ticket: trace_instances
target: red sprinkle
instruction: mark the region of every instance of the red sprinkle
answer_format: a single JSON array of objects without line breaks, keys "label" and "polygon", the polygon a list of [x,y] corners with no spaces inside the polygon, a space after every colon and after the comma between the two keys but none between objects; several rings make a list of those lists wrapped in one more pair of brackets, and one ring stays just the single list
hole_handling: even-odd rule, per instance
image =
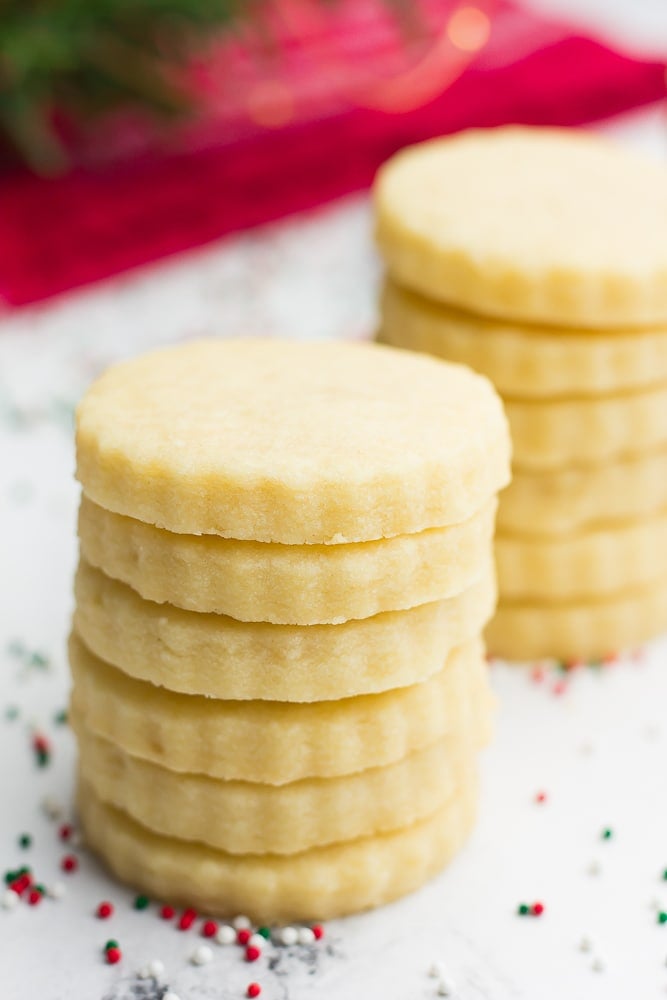
[{"label": "red sprinkle", "polygon": [[252,935],[251,929],[243,928],[238,930],[237,935],[237,943],[242,946],[246,946]]},{"label": "red sprinkle", "polygon": [[248,962],[253,962],[258,960],[261,956],[261,948],[251,945],[246,947],[245,956],[245,960]]},{"label": "red sprinkle", "polygon": [[218,930],[218,924],[213,920],[208,920],[203,923],[202,929],[202,936],[209,938],[214,937]]},{"label": "red sprinkle", "polygon": [[36,752],[46,753],[50,752],[50,744],[46,736],[37,732],[33,737],[32,743],[33,747]]},{"label": "red sprinkle", "polygon": [[324,929],[321,925],[317,924],[312,926],[311,930],[312,929],[315,939],[318,940],[322,939],[324,935]]},{"label": "red sprinkle", "polygon": [[114,909],[113,904],[107,901],[102,901],[98,906],[96,912],[96,916],[101,919],[107,919],[113,915]]},{"label": "red sprinkle", "polygon": [[32,877],[30,874],[26,873],[11,883],[9,887],[20,896],[32,883]]},{"label": "red sprinkle", "polygon": [[72,834],[73,830],[71,825],[67,824],[63,824],[59,829],[58,834],[61,840],[65,841],[69,840]]},{"label": "red sprinkle", "polygon": [[536,802],[541,804],[545,802],[547,798],[547,794],[543,791],[541,791],[536,794],[535,799]]},{"label": "red sprinkle", "polygon": [[61,864],[61,869],[65,872],[71,873],[76,871],[78,868],[78,859],[73,855],[67,855],[62,858]]},{"label": "red sprinkle", "polygon": [[531,676],[532,680],[536,683],[541,683],[544,679],[545,673],[543,667],[539,666],[535,666],[531,672]]},{"label": "red sprinkle", "polygon": [[247,997],[252,998],[257,998],[261,993],[261,986],[255,982],[251,982],[248,986],[246,992]]},{"label": "red sprinkle", "polygon": [[170,920],[174,917],[176,912],[174,907],[169,905],[163,905],[160,911],[160,917],[165,920]]},{"label": "red sprinkle", "polygon": [[28,897],[28,902],[31,906],[38,905],[41,901],[42,897],[42,893],[37,889],[32,889]]},{"label": "red sprinkle", "polygon": [[539,916],[543,914],[545,908],[543,903],[539,902],[535,902],[531,908],[531,913],[535,916]]},{"label": "red sprinkle", "polygon": [[556,696],[562,695],[566,692],[567,688],[567,683],[562,680],[555,682],[552,689],[552,693]]},{"label": "red sprinkle", "polygon": [[181,916],[177,927],[181,930],[188,930],[197,918],[197,912],[193,909],[186,909]]},{"label": "red sprinkle", "polygon": [[105,954],[107,963],[110,964],[117,964],[120,960],[122,956],[122,953],[120,949],[116,947],[111,947],[106,950]]}]

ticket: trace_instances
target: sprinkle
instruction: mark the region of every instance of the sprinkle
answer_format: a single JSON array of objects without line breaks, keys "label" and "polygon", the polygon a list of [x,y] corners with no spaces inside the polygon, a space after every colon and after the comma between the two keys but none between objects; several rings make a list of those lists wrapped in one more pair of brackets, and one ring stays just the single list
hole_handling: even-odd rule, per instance
[{"label": "sprinkle", "polygon": [[260,958],[262,953],[261,948],[253,945],[247,945],[245,952],[245,960],[248,962],[252,962],[256,961]]},{"label": "sprinkle", "polygon": [[315,940],[315,935],[310,927],[301,927],[298,932],[298,943],[301,945],[308,945],[312,944]]},{"label": "sprinkle", "polygon": [[63,841],[69,841],[72,835],[73,831],[73,827],[69,824],[65,823],[59,828],[58,833],[59,838]]},{"label": "sprinkle", "polygon": [[19,708],[15,705],[9,705],[5,710],[5,718],[9,721],[15,721],[19,716]]},{"label": "sprinkle", "polygon": [[217,943],[224,945],[228,945],[236,942],[236,937],[237,933],[231,925],[223,925],[219,927],[215,937]]},{"label": "sprinkle", "polygon": [[78,830],[74,829],[71,834],[69,840],[70,845],[75,849],[81,847],[83,843],[83,839],[82,836]]},{"label": "sprinkle", "polygon": [[323,926],[319,924],[315,924],[312,928],[313,935],[316,940],[321,940],[324,936],[324,930]]},{"label": "sprinkle", "polygon": [[110,918],[113,914],[114,910],[113,904],[108,901],[103,901],[98,904],[96,911],[96,916],[100,919],[106,919]]},{"label": "sprinkle", "polygon": [[[246,990],[246,996],[249,998],[256,998],[260,996],[261,992],[261,987],[259,983],[255,982],[251,982],[248,986]],[[167,1000],[164,997],[163,1000]]]},{"label": "sprinkle", "polygon": [[46,736],[38,732],[33,734],[32,741],[32,748],[35,755],[36,762],[39,767],[44,767],[50,762],[51,752],[50,744]]},{"label": "sprinkle", "polygon": [[73,855],[65,855],[61,861],[61,868],[64,872],[71,873],[75,872],[78,867],[78,859]]},{"label": "sprinkle", "polygon": [[27,833],[24,833],[19,836],[18,841],[19,847],[23,849],[29,849],[32,845],[32,839],[31,835]]},{"label": "sprinkle", "polygon": [[521,916],[529,915],[530,911],[530,908],[526,903],[520,903],[517,908],[517,914]]},{"label": "sprinkle", "polygon": [[119,950],[119,942],[115,939],[108,939],[104,946],[104,950],[107,951],[114,948]]},{"label": "sprinkle", "polygon": [[547,795],[545,791],[540,791],[535,795],[535,799],[536,803],[541,804],[545,803],[547,799]]},{"label": "sprinkle", "polygon": [[251,936],[252,936],[252,932],[247,928],[242,928],[237,931],[236,936],[237,943],[242,946],[247,946]]},{"label": "sprinkle", "polygon": [[150,904],[150,901],[147,895],[141,894],[135,897],[133,904],[134,909],[141,911],[147,909]]},{"label": "sprinkle", "polygon": [[196,919],[197,915],[195,909],[185,909],[178,922],[178,928],[183,931],[188,930],[192,925]]},{"label": "sprinkle", "polygon": [[43,894],[37,887],[31,890],[28,896],[28,901],[29,905],[33,906],[37,905],[41,902]]},{"label": "sprinkle", "polygon": [[121,950],[117,947],[111,947],[105,949],[106,960],[108,964],[112,965],[116,964],[121,960],[122,956]]},{"label": "sprinkle", "polygon": [[154,959],[147,965],[147,969],[151,977],[159,980],[164,973],[165,969],[164,963],[158,959]]},{"label": "sprinkle", "polygon": [[213,937],[217,934],[218,928],[217,923],[213,920],[208,920],[204,922],[201,930],[202,936],[209,938]]},{"label": "sprinkle", "polygon": [[606,962],[600,955],[594,958],[591,966],[592,970],[596,972],[604,972],[606,969]]},{"label": "sprinkle", "polygon": [[160,910],[160,917],[165,920],[171,920],[175,915],[175,910],[173,906],[169,905],[163,905]]},{"label": "sprinkle", "polygon": [[661,876],[663,880],[667,880],[667,869],[664,869]]},{"label": "sprinkle", "polygon": [[68,717],[66,708],[55,713],[53,720],[55,725],[63,725],[67,723]]},{"label": "sprinkle", "polygon": [[593,950],[593,942],[590,936],[587,935],[583,935],[579,943],[579,950],[583,952],[588,953]]},{"label": "sprinkle", "polygon": [[544,680],[545,672],[543,666],[537,665],[531,669],[531,679],[536,683],[540,683]]},{"label": "sprinkle", "polygon": [[42,810],[49,819],[53,820],[57,820],[62,817],[63,811],[61,804],[55,797],[56,796],[46,795],[42,801]]},{"label": "sprinkle", "polygon": [[449,978],[445,977],[440,979],[437,989],[438,996],[453,996],[456,992],[456,984]]},{"label": "sprinkle", "polygon": [[174,992],[170,990],[163,994],[162,1000],[180,1000],[180,997]]},{"label": "sprinkle", "polygon": [[296,944],[298,937],[298,932],[296,928],[289,926],[283,928],[279,933],[281,942],[283,945],[290,946]]},{"label": "sprinkle", "polygon": [[613,835],[613,830],[608,827],[604,828],[601,834],[601,839],[608,840],[612,839]]},{"label": "sprinkle", "polygon": [[270,927],[263,926],[258,928],[257,933],[266,940],[270,939],[271,934]]},{"label": "sprinkle", "polygon": [[210,963],[213,959],[213,953],[210,947],[201,943],[193,951],[190,956],[190,962],[195,965],[202,966]]},{"label": "sprinkle", "polygon": [[544,912],[545,908],[543,902],[534,902],[531,908],[531,914],[534,916],[541,916]]},{"label": "sprinkle", "polygon": [[663,910],[659,910],[657,914],[657,921],[660,925],[667,923],[667,913]]},{"label": "sprinkle", "polygon": [[559,680],[554,683],[552,687],[552,692],[554,696],[560,696],[564,694],[567,690],[568,686],[564,680]]},{"label": "sprinkle", "polygon": [[17,892],[10,888],[6,889],[1,898],[1,904],[3,909],[10,910],[14,909],[20,900],[20,896]]},{"label": "sprinkle", "polygon": [[247,916],[243,915],[237,915],[232,921],[232,925],[236,930],[247,929],[251,928],[252,924],[250,920]]},{"label": "sprinkle", "polygon": [[260,948],[265,947],[266,943],[266,939],[257,932],[252,934],[247,943],[249,947],[250,946],[258,947]]},{"label": "sprinkle", "polygon": [[46,888],[46,895],[50,898],[56,900],[62,899],[66,893],[66,887],[62,882],[58,881]]}]

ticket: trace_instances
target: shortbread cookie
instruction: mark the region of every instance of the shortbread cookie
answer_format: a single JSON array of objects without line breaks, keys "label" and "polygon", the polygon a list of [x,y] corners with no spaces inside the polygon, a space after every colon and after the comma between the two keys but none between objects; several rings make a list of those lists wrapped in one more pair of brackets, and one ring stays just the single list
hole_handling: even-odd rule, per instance
[{"label": "shortbread cookie", "polygon": [[502,600],[524,599],[549,601],[583,599],[650,583],[664,577],[667,560],[667,510],[652,516],[575,534],[545,537],[498,534],[495,547],[498,572],[499,590]]},{"label": "shortbread cookie", "polygon": [[132,676],[175,691],[232,700],[254,699],[297,702],[323,701],[382,691],[420,682],[441,669],[444,657],[456,646],[477,635],[493,613],[496,599],[495,571],[490,562],[481,579],[456,597],[398,612],[388,612],[359,621],[350,621],[340,625],[286,626],[240,622],[225,616],[200,614],[144,600],[129,587],[111,579],[82,560],[76,573],[74,627],[91,652]]},{"label": "shortbread cookie", "polygon": [[514,602],[502,603],[486,630],[486,637],[490,653],[507,659],[532,660],[547,657],[563,659],[595,659],[642,643],[667,630],[667,582],[662,581],[608,595],[601,599],[563,603]]},{"label": "shortbread cookie", "polygon": [[95,657],[73,633],[70,639],[69,653],[74,685],[72,704],[92,732],[111,741],[129,753],[175,771],[198,773],[229,780],[254,781],[278,785],[308,777],[331,777],[392,763],[413,751],[427,747],[451,732],[472,725],[471,715],[480,700],[488,696],[482,642],[472,641],[452,652],[441,671],[419,684],[382,693],[332,701],[301,704],[260,701],[222,701],[199,696],[178,694],[132,678]]},{"label": "shortbread cookie", "polygon": [[519,323],[475,315],[425,298],[387,280],[382,295],[379,340],[390,345],[428,353],[455,362],[465,364],[490,378],[501,394],[521,398],[541,398],[609,393],[667,382],[667,324],[660,328],[601,331]]},{"label": "shortbread cookie", "polygon": [[434,815],[402,830],[358,839],[290,855],[232,855],[206,846],[154,834],[120,811],[101,802],[87,784],[80,781],[76,803],[87,844],[98,853],[117,877],[152,896],[223,917],[242,912],[259,924],[314,919],[327,919],[378,906],[416,889],[435,874],[458,852],[472,828],[475,816],[476,790],[474,780]]},{"label": "shortbread cookie", "polygon": [[337,778],[308,779],[280,786],[214,779],[200,775],[173,772],[127,754],[108,741],[92,735],[74,713],[72,721],[79,743],[79,768],[81,776],[100,800],[120,809],[147,828],[165,836],[202,843],[233,854],[294,854],[311,848],[403,828],[432,815],[457,793],[473,768],[484,727],[454,734],[393,764]]},{"label": "shortbread cookie", "polygon": [[463,523],[365,543],[299,546],[234,540],[212,535],[176,534],[106,510],[83,498],[79,518],[80,549],[85,559],[111,577],[123,581],[148,600],[199,612],[213,612],[246,621],[309,625],[344,622],[447,598],[470,587],[486,569],[493,536],[496,500],[489,500],[482,510]]},{"label": "shortbread cookie", "polygon": [[667,383],[659,386],[621,394],[588,398],[548,400],[506,400],[505,405],[511,428],[515,462],[518,468],[551,468],[571,464],[599,463],[667,446]]},{"label": "shortbread cookie", "polygon": [[427,296],[483,314],[530,321],[609,328],[667,323],[667,241],[664,224],[667,214],[667,171],[663,164],[644,159],[601,138],[576,130],[511,127],[468,132],[435,140],[399,152],[380,170],[375,187],[378,244],[389,270],[399,282]]},{"label": "shortbread cookie", "polygon": [[489,382],[461,367],[368,344],[246,340],[201,340],[166,349],[111,367],[89,390],[77,410],[77,474],[87,495],[102,507],[176,532],[217,534],[229,538],[292,544],[366,541],[465,521],[509,480],[509,440],[501,404]]},{"label": "shortbread cookie", "polygon": [[564,467],[546,471],[516,470],[511,483],[501,496],[497,516],[498,529],[502,532],[518,532],[526,534],[562,534],[612,523],[621,520],[649,515],[667,506],[667,448],[597,465]]}]

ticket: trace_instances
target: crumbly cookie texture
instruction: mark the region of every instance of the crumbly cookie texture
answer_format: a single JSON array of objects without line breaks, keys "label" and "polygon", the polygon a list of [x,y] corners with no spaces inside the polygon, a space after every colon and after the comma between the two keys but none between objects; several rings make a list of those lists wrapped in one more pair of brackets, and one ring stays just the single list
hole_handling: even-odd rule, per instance
[{"label": "crumbly cookie texture", "polygon": [[82,554],[91,564],[127,584],[148,600],[199,612],[217,612],[239,620],[280,624],[334,624],[415,606],[459,594],[474,583],[485,570],[493,536],[496,505],[495,497],[464,523],[370,542],[335,545],[289,545],[234,540],[212,535],[176,534],[106,510],[83,498],[80,510],[79,533]]},{"label": "crumbly cookie texture", "polygon": [[539,400],[508,399],[505,403],[513,440],[516,469],[551,469],[571,464],[596,464],[667,447],[667,384],[620,394],[586,398]]},{"label": "crumbly cookie texture", "polygon": [[130,675],[177,692],[210,696],[218,699],[305,702],[332,700],[382,691],[417,683],[439,671],[449,650],[478,634],[493,612],[496,599],[495,570],[490,563],[480,579],[459,595],[399,612],[390,612],[338,625],[288,626],[239,622],[229,617],[191,612],[144,600],[131,588],[108,577],[82,560],[76,573],[74,627],[92,653]]},{"label": "crumbly cookie texture", "polygon": [[293,544],[365,541],[452,524],[467,519],[509,480],[509,438],[500,400],[488,381],[462,367],[376,345],[243,339],[197,341],[161,350],[110,368],[88,391],[77,409],[77,475],[87,495],[102,507],[176,532],[216,534],[237,539]]},{"label": "crumbly cookie texture", "polygon": [[94,656],[74,633],[70,638],[69,653],[74,685],[71,704],[92,732],[117,744],[122,750],[175,771],[205,774],[222,779],[261,782],[278,785],[309,777],[332,777],[393,763],[409,753],[435,743],[451,731],[474,725],[471,719],[479,699],[489,698],[482,642],[477,639],[454,650],[438,673],[422,683],[381,693],[333,701],[300,704],[260,701],[222,701],[199,696],[178,694],[132,678]]},{"label": "crumbly cookie texture", "polygon": [[667,324],[667,239],[663,222],[667,215],[667,172],[664,166],[620,148],[606,140],[579,130],[512,127],[471,131],[404,149],[389,160],[379,172],[374,192],[378,246],[391,274],[401,283],[425,295],[481,314],[540,322],[603,327]]},{"label": "crumbly cookie texture", "polygon": [[537,537],[501,534],[497,535],[495,548],[498,571],[499,590],[503,601],[521,599],[550,601],[584,599],[643,585],[664,577],[667,560],[667,510],[653,515],[608,527],[566,535]]},{"label": "crumbly cookie texture", "polygon": [[667,327],[606,330],[579,329],[522,323],[484,317],[432,301],[401,287],[388,278],[384,286],[381,303],[381,327],[377,338],[382,343],[431,354],[453,362],[465,364],[489,378],[501,394],[521,398],[543,398],[610,393],[667,382]]},{"label": "crumbly cookie texture", "polygon": [[120,809],[147,828],[162,835],[188,841],[196,841],[233,854],[294,854],[311,848],[399,829],[431,816],[455,795],[473,769],[475,757],[488,732],[488,711],[470,731],[451,734],[432,746],[411,754],[396,763],[337,778],[308,779],[280,786],[219,780],[200,775],[176,773],[127,754],[113,744],[90,733],[75,713],[72,720],[79,744],[79,767],[81,776],[100,800]]},{"label": "crumbly cookie texture", "polygon": [[511,483],[500,497],[497,520],[499,532],[532,534],[563,534],[601,527],[631,518],[638,518],[653,514],[667,506],[667,448],[592,466],[576,466],[544,471],[516,470]]},{"label": "crumbly cookie texture", "polygon": [[510,660],[533,660],[546,657],[586,659],[593,660],[615,652],[634,647],[663,632],[667,627],[667,584],[664,579],[644,586],[607,595],[602,599],[562,603],[516,602],[501,603],[485,634],[490,654]]},{"label": "crumbly cookie texture", "polygon": [[206,846],[161,836],[152,832],[113,807],[102,803],[87,784],[80,780],[77,799],[78,812],[87,844],[100,855],[116,876],[152,896],[223,917],[242,912],[258,923],[276,923],[300,920],[327,919],[378,906],[414,890],[436,874],[460,849],[472,828],[475,819],[476,783],[472,779],[447,803],[431,817],[403,829],[318,848],[285,857],[277,855],[232,855]]}]

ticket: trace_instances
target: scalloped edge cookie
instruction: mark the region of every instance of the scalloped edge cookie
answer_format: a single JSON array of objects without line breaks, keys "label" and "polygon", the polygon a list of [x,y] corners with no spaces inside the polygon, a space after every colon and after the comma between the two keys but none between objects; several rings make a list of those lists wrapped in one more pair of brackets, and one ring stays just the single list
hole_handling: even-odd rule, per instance
[{"label": "scalloped edge cookie", "polygon": [[473,828],[476,810],[476,783],[473,779],[448,803],[430,818],[399,831],[313,849],[290,856],[260,855],[230,855],[199,844],[175,840],[152,833],[113,807],[103,804],[82,781],[78,786],[77,809],[86,841],[117,877],[151,896],[219,916],[230,916],[242,912],[258,923],[268,924],[311,919],[327,919],[379,906],[413,891],[434,876],[460,849]]},{"label": "scalloped edge cookie", "polygon": [[227,699],[308,702],[330,700],[383,691],[420,682],[440,670],[448,651],[478,634],[492,615],[496,601],[495,569],[491,561],[481,579],[459,595],[437,602],[336,625],[290,626],[240,622],[225,616],[202,614],[146,601],[126,585],[108,577],[82,560],[76,573],[74,627],[92,653],[130,675],[177,692]]},{"label": "scalloped edge cookie", "polygon": [[92,732],[111,741],[129,753],[175,771],[198,773],[229,780],[255,781],[278,785],[308,777],[331,777],[392,763],[443,738],[447,733],[470,725],[480,699],[489,698],[482,640],[468,642],[452,652],[441,671],[422,683],[386,692],[333,701],[299,704],[259,701],[223,701],[192,695],[177,694],[132,678],[91,654],[74,632],[68,645],[73,682],[72,705]]},{"label": "scalloped edge cookie", "polygon": [[291,544],[345,543],[413,533],[466,520],[509,480],[510,439],[501,403],[489,381],[463,367],[370,344],[248,339],[195,341],[160,350],[111,367],[90,387],[77,409],[77,476],[89,498],[103,508],[176,532]]},{"label": "scalloped edge cookie", "polygon": [[461,524],[365,543],[299,546],[242,541],[215,536],[175,534],[105,510],[82,497],[78,526],[81,551],[87,562],[127,584],[146,599],[197,612],[213,612],[244,621],[295,625],[336,624],[444,599],[464,591],[479,578],[488,562],[492,543],[497,502],[494,498],[480,511]]}]

